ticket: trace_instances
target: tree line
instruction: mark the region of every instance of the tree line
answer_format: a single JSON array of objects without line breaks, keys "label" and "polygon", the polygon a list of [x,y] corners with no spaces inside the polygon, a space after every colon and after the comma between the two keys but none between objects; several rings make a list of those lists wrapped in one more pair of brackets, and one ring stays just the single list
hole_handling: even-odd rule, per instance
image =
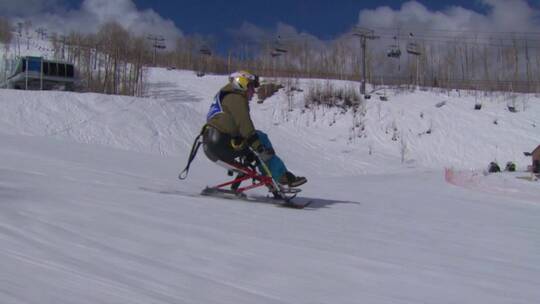
[{"label": "tree line", "polygon": [[[366,80],[373,84],[420,86],[450,89],[470,89],[493,91],[540,92],[540,40],[513,35],[494,37],[476,37],[473,41],[468,37],[460,37],[406,40],[400,45],[390,45],[392,41],[382,39],[370,41],[366,53]],[[239,41],[226,54],[209,56],[200,52],[202,43],[200,37],[185,37],[178,40],[177,49],[161,52],[156,64],[160,66],[173,66],[178,68],[200,70],[204,72],[225,73],[244,68],[249,68],[265,76],[354,80],[358,81],[362,79],[362,53],[359,40],[349,33],[333,40],[322,42],[312,38],[299,36],[279,44],[268,40],[260,42]],[[397,57],[388,56],[392,48],[399,48],[401,55]]]},{"label": "tree line", "polygon": [[[527,37],[512,35],[497,38],[477,36],[474,40],[458,36],[434,39],[422,38],[412,40],[402,37],[403,44],[389,46],[393,40],[383,33],[377,40],[369,41],[366,54],[362,53],[359,39],[348,32],[332,40],[322,41],[308,35],[300,35],[283,39],[279,43],[271,39],[252,40],[237,38],[229,49],[217,51],[213,37],[198,35],[185,35],[169,42],[166,49],[159,48],[146,36],[132,34],[116,22],[110,22],[101,26],[96,34],[84,34],[73,32],[65,36],[50,35],[55,59],[67,61],[76,65],[81,83],[81,90],[111,94],[140,96],[144,94],[146,68],[150,66],[170,67],[197,71],[200,76],[206,73],[226,74],[239,69],[248,69],[267,77],[315,78],[330,79],[361,80],[364,76],[371,84],[427,86],[449,89],[462,88],[466,89],[538,92],[540,88],[540,41]],[[0,18],[0,41],[5,43],[11,40],[13,35],[8,21]],[[389,48],[399,48],[401,56],[389,56]],[[365,54],[366,75],[362,75],[362,58]]]},{"label": "tree line", "polygon": [[84,34],[73,32],[66,36],[51,35],[51,43],[55,59],[62,60],[75,64],[80,82],[79,90],[112,94],[140,96],[144,93],[145,66],[150,62],[150,50],[144,37],[133,35],[116,22],[110,22],[101,26],[98,32],[94,34]]},{"label": "tree line", "polygon": [[9,21],[6,18],[0,17],[0,43],[7,44],[11,43],[12,37],[12,33]]}]

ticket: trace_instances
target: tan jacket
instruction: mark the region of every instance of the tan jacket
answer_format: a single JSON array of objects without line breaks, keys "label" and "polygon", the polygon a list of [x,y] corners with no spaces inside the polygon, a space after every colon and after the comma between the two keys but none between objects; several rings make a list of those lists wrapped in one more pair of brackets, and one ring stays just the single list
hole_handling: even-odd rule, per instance
[{"label": "tan jacket", "polygon": [[243,139],[247,139],[255,133],[255,128],[250,116],[249,102],[246,93],[233,90],[232,86],[229,84],[221,88],[220,93],[225,94],[221,100],[221,107],[223,111],[210,119],[207,123],[220,131],[233,137],[240,137]]}]

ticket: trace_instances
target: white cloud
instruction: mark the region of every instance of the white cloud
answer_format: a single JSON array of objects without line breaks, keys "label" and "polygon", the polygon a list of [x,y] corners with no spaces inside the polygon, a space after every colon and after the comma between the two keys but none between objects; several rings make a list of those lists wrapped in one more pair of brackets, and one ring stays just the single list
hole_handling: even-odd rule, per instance
[{"label": "white cloud", "polygon": [[427,32],[431,30],[443,30],[448,31],[448,35],[460,35],[466,32],[470,33],[503,32],[529,32],[539,25],[538,19],[539,11],[534,9],[525,0],[482,0],[481,3],[487,7],[486,15],[460,7],[454,6],[441,11],[430,11],[423,5],[415,1],[406,2],[397,10],[384,6],[372,10],[368,9],[360,11],[358,23],[359,26],[375,28],[401,28],[421,32]]},{"label": "white cloud", "polygon": [[247,22],[243,22],[239,28],[235,29],[228,29],[227,32],[234,38],[239,40],[252,41],[260,41],[266,39],[268,39],[271,34],[267,31],[251,23]]},{"label": "white cloud", "polygon": [[307,43],[313,49],[318,49],[324,47],[324,42],[313,35],[305,32],[300,32],[294,27],[288,24],[278,22],[275,27],[275,29],[264,29],[248,22],[244,22],[238,29],[229,29],[228,33],[240,41],[245,42],[250,42],[258,44],[265,44],[267,43],[274,44],[279,41],[280,45],[285,48],[298,43]]},{"label": "white cloud", "polygon": [[[370,50],[375,54],[385,55],[388,50],[398,47],[402,50],[405,45],[410,46],[412,42],[418,42],[425,50],[436,57],[442,58],[453,50],[452,46],[459,42],[473,47],[484,48],[486,61],[490,64],[501,66],[496,53],[503,47],[518,45],[522,46],[518,50],[520,59],[526,56],[527,49],[523,47],[523,42],[527,40],[527,47],[539,49],[538,35],[540,22],[540,11],[528,4],[527,0],[479,0],[484,10],[476,11],[457,6],[452,6],[440,11],[430,10],[420,3],[415,1],[406,2],[398,9],[382,6],[375,9],[366,9],[359,12],[358,26],[372,29],[381,39],[370,41]],[[477,59],[474,63],[468,62],[468,70],[477,70],[473,77],[482,77],[486,62]],[[377,61],[379,68],[395,69],[395,65],[401,61],[384,59]],[[400,41],[396,41],[392,39],[399,32]],[[524,65],[526,61],[520,60],[519,64]],[[520,72],[524,73],[525,68],[520,68]],[[413,33],[413,37],[409,38],[409,33]]]},{"label": "white cloud", "polygon": [[5,16],[9,17],[16,16],[20,17],[27,16],[32,16],[36,14],[41,13],[47,10],[63,10],[61,0],[15,0],[17,1],[9,0],[0,1],[0,16]]},{"label": "white cloud", "polygon": [[160,35],[166,39],[169,46],[174,45],[176,38],[183,36],[182,31],[176,26],[172,20],[163,18],[152,9],[140,10],[135,5],[132,0],[84,0],[79,9],[69,10],[63,9],[60,1],[56,0],[21,0],[29,5],[32,4],[33,10],[29,13],[20,8],[27,6],[22,6],[10,4],[1,4],[0,9],[5,9],[10,12],[10,16],[27,19],[31,20],[34,26],[40,26],[46,28],[49,33],[57,32],[66,34],[72,31],[87,33],[97,32],[100,26],[109,21],[115,21],[134,34],[143,35],[149,34]]}]

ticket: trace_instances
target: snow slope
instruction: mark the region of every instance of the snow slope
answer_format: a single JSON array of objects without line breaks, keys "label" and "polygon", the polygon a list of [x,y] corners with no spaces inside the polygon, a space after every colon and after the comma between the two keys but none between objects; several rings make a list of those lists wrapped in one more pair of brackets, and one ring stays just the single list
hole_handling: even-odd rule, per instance
[{"label": "snow slope", "polygon": [[[0,298],[2,303],[407,303],[533,303],[540,299],[540,219],[539,184],[516,178],[527,174],[523,172],[484,176],[480,171],[494,158],[500,161],[515,160],[522,169],[529,161],[520,155],[540,142],[540,134],[532,125],[540,112],[540,103],[531,95],[525,111],[509,113],[503,100],[485,101],[482,111],[473,111],[474,97],[445,96],[426,92],[390,94],[390,102],[369,101],[366,119],[367,138],[348,139],[353,114],[321,108],[314,112],[301,113],[302,97],[299,92],[294,112],[283,111],[287,100],[282,93],[251,107],[257,127],[269,132],[278,152],[294,172],[307,175],[310,180],[299,199],[314,201],[308,210],[280,209],[269,203],[239,202],[197,196],[202,187],[226,179],[223,170],[199,155],[186,182],[175,178],[183,167],[193,139],[202,124],[210,99],[227,78],[220,76],[195,77],[192,72],[153,70],[150,76],[149,99],[55,92],[27,92],[0,90]],[[405,163],[401,164],[400,141],[392,141],[385,129],[395,121],[408,145]],[[443,167],[453,166],[466,177],[452,184],[445,182]],[[432,125],[432,134],[417,135]],[[302,80],[302,87],[310,86],[311,80]],[[447,103],[441,107],[434,106],[443,100]]]}]

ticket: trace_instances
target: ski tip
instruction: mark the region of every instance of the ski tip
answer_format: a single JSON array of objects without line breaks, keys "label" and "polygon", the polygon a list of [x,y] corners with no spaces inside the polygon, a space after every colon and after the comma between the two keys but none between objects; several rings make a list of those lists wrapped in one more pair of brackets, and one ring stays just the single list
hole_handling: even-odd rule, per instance
[{"label": "ski tip", "polygon": [[289,194],[297,194],[301,192],[302,190],[299,188],[292,188],[284,186],[279,188],[282,193]]},{"label": "ski tip", "polygon": [[289,208],[298,209],[303,209],[307,207],[311,204],[312,201],[309,201],[305,203],[297,203],[289,201],[287,202],[283,202],[285,203],[280,204],[280,206]]},{"label": "ski tip", "polygon": [[201,195],[206,196],[210,196],[222,198],[235,199],[233,198],[241,199],[245,199],[247,198],[246,194],[238,192],[233,191],[233,190],[214,188],[210,187],[207,187],[201,191]]}]

